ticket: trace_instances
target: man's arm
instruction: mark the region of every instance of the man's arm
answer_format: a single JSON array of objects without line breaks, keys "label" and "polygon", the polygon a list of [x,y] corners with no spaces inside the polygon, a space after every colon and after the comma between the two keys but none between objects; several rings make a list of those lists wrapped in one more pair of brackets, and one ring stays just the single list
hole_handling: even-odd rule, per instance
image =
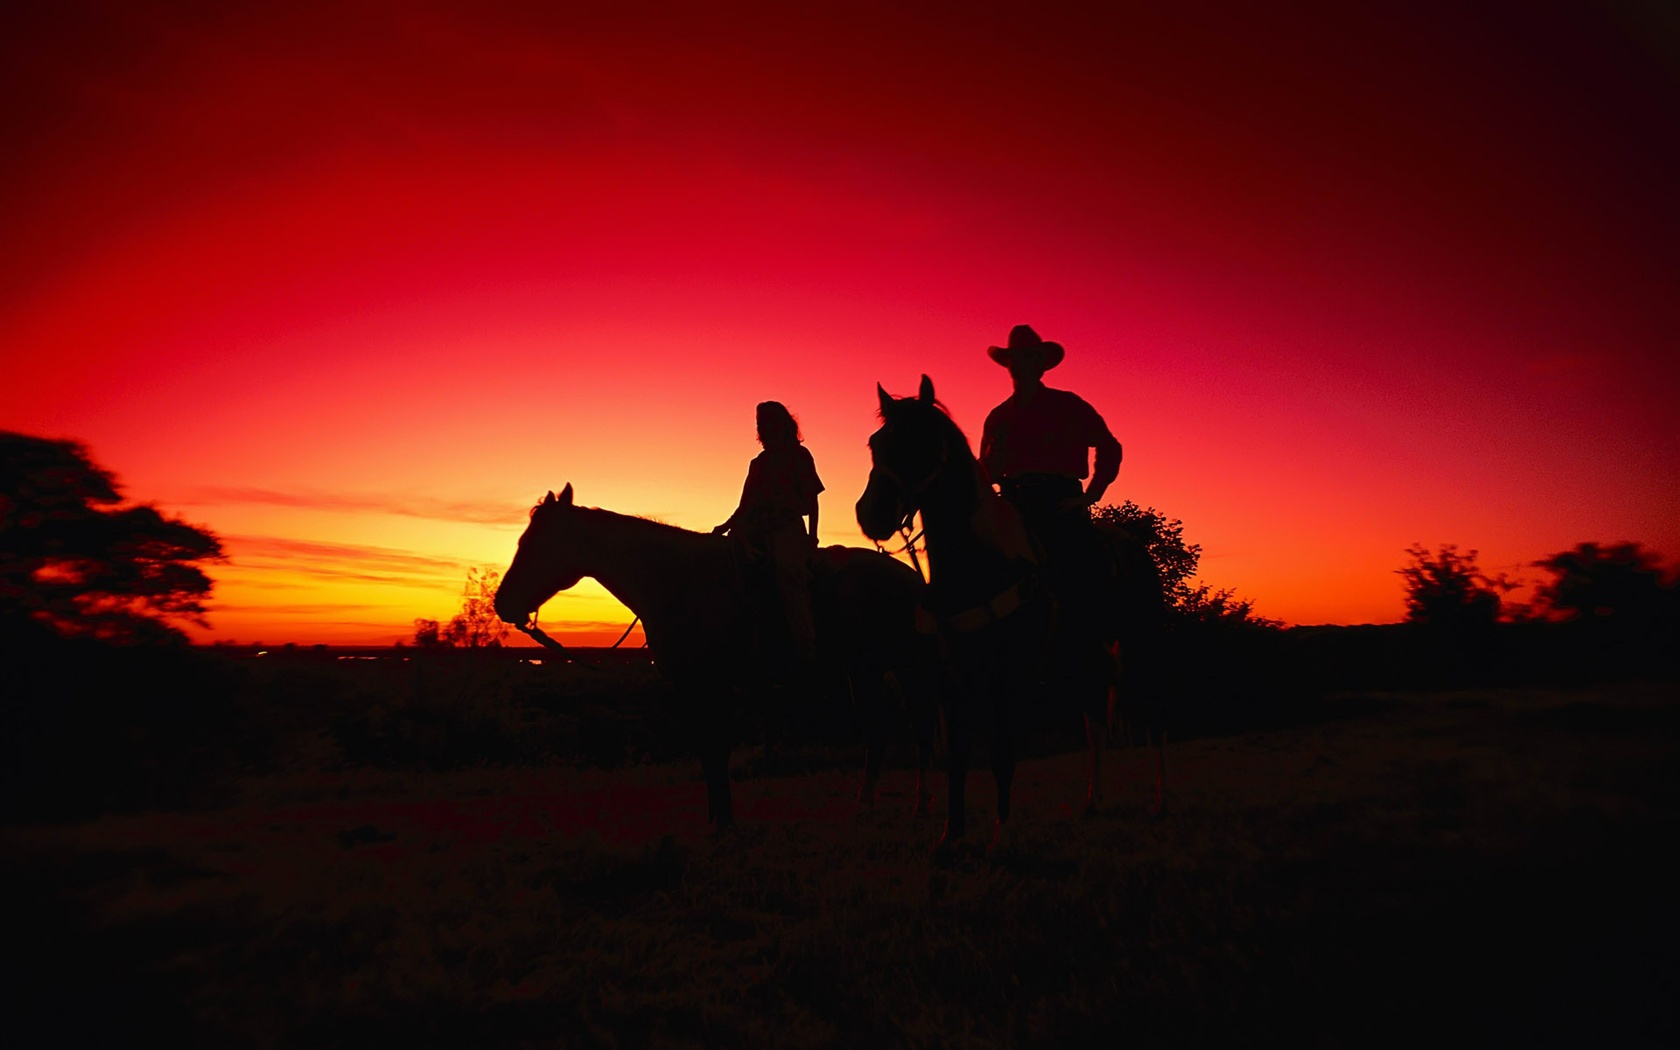
[{"label": "man's arm", "polygon": [[1112,434],[1099,414],[1092,408],[1091,413],[1094,423],[1092,443],[1096,450],[1096,456],[1089,484],[1086,489],[1086,499],[1092,507],[1099,502],[1109,485],[1116,479],[1123,457],[1123,447]]},{"label": "man's arm", "polygon": [[1086,491],[1086,498],[1093,507],[1099,502],[1109,485],[1116,479],[1123,455],[1122,445],[1110,434],[1105,434],[1105,440],[1096,446],[1097,452],[1093,473]]},{"label": "man's arm", "polygon": [[998,410],[994,409],[985,419],[978,459],[985,472],[988,485],[997,479],[996,451],[995,447],[997,426],[995,422]]}]

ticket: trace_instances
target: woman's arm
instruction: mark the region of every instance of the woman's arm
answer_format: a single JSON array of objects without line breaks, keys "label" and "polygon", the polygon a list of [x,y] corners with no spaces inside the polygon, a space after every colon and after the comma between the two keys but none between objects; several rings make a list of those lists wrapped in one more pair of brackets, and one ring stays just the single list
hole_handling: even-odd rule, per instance
[{"label": "woman's arm", "polygon": [[[746,507],[749,494],[753,486],[753,470],[750,465],[747,478],[743,485],[742,495],[736,508],[725,522],[717,526],[712,530],[713,534],[725,534],[734,528]],[[752,466],[757,466],[755,460]]]}]

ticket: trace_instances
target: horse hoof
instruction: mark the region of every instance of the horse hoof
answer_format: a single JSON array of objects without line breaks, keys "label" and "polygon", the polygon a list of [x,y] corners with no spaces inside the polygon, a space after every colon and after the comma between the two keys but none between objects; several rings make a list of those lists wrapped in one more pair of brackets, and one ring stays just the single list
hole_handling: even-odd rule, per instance
[{"label": "horse hoof", "polygon": [[1009,825],[1000,822],[995,827],[993,839],[987,850],[987,859],[994,866],[1011,862],[1015,856],[1015,851],[1012,832]]},{"label": "horse hoof", "polygon": [[931,858],[936,867],[950,867],[957,861],[961,839],[960,833],[954,835],[948,823],[946,828],[940,839],[931,852]]}]

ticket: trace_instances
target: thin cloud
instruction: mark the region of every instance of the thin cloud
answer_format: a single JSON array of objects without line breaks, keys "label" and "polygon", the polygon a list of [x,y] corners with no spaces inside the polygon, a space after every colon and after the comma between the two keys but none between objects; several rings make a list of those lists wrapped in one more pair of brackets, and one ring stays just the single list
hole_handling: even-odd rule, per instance
[{"label": "thin cloud", "polygon": [[343,615],[347,613],[382,609],[382,606],[364,603],[333,603],[276,605],[226,604],[211,602],[205,606],[210,614],[259,614],[265,616],[287,617],[293,616],[314,618]]},{"label": "thin cloud", "polygon": [[345,512],[374,512],[407,517],[485,525],[524,526],[527,508],[521,501],[452,501],[429,497],[385,495],[356,495],[308,490],[283,491],[251,487],[223,486],[201,486],[189,490],[183,497],[171,502],[183,506],[253,504]]},{"label": "thin cloud", "polygon": [[368,583],[437,591],[447,581],[456,586],[467,565],[466,561],[416,553],[408,550],[373,546],[309,541],[270,536],[230,536],[224,540],[228,555],[228,576],[236,577],[245,585],[274,590],[307,587],[293,582],[297,580]]},{"label": "thin cloud", "polygon": [[456,572],[464,563],[459,560],[420,554],[409,550],[366,545],[329,543],[270,536],[231,536],[224,539],[233,564],[255,560],[286,560],[288,568],[300,567],[293,562],[299,559],[316,564],[348,563],[363,568],[377,568],[387,572]]}]

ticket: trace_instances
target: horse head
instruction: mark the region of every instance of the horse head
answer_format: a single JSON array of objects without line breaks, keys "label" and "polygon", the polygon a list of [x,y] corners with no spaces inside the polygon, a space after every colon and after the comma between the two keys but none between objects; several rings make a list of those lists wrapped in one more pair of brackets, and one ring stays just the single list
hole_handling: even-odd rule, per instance
[{"label": "horse head", "polygon": [[935,400],[932,381],[924,374],[915,397],[893,398],[877,383],[881,427],[869,438],[872,466],[866,488],[856,505],[857,520],[865,536],[879,543],[889,538],[922,509],[924,498],[959,453],[969,456],[966,440]]},{"label": "horse head", "polygon": [[519,540],[515,558],[502,579],[494,599],[495,612],[503,621],[522,627],[534,621],[537,609],[556,593],[576,585],[584,574],[581,568],[568,562],[571,545],[567,542],[568,529],[576,514],[572,486],[567,484],[558,497],[551,491],[531,510],[529,524]]}]

